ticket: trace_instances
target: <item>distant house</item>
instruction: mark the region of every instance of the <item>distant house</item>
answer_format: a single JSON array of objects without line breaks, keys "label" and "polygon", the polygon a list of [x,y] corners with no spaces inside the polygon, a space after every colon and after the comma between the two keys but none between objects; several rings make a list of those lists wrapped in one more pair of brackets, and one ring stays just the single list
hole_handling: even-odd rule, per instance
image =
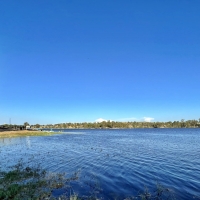
[{"label": "distant house", "polygon": [[26,130],[30,130],[31,128],[31,126],[26,126]]}]

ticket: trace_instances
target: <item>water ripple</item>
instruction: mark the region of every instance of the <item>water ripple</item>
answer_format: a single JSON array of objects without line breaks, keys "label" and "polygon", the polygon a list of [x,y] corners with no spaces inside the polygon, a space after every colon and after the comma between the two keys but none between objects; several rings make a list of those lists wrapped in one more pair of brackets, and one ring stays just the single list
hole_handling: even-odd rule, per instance
[{"label": "water ripple", "polygon": [[46,169],[53,172],[66,172],[69,174],[79,170],[81,174],[78,185],[73,183],[78,192],[82,194],[86,193],[90,180],[94,184],[99,184],[101,189],[100,193],[106,198],[115,198],[113,197],[123,198],[127,196],[136,195],[146,186],[151,189],[155,189],[155,184],[158,182],[174,190],[177,199],[190,199],[191,197],[199,195],[200,181],[200,129],[131,129],[127,130],[65,130],[66,134],[61,134],[44,137],[30,137],[18,138],[0,139],[0,151],[1,167],[5,169],[15,163],[21,158],[29,163],[33,162],[39,164]]}]

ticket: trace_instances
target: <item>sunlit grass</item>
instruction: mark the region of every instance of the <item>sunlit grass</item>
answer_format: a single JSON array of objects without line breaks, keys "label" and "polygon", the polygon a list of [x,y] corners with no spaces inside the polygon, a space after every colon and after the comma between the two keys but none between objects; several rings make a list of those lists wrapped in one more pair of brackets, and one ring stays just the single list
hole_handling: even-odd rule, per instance
[{"label": "sunlit grass", "polygon": [[23,131],[6,131],[0,132],[0,138],[5,138],[16,137],[31,136],[44,136],[56,134],[58,134],[61,132],[56,132],[40,131],[29,131],[23,130],[25,131],[21,130]]}]

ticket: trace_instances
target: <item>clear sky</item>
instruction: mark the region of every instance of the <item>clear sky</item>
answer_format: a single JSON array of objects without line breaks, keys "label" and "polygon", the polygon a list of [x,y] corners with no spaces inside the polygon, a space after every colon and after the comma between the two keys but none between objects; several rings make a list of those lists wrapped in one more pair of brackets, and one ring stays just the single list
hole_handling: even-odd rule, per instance
[{"label": "clear sky", "polygon": [[65,122],[92,122],[99,118],[124,121],[142,121],[145,117],[154,118],[154,121],[171,121],[185,119],[200,119],[200,0],[194,0],[98,0],[0,0],[0,124],[8,123],[11,117],[11,124],[23,124],[26,120],[31,124],[39,123],[43,124]]}]

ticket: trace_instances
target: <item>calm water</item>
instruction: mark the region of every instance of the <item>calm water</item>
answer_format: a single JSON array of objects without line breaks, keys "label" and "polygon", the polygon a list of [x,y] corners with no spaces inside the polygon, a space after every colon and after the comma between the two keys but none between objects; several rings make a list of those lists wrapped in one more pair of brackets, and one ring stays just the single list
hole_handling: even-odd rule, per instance
[{"label": "calm water", "polygon": [[65,130],[67,134],[39,137],[26,137],[7,139],[0,139],[0,156],[1,162],[0,167],[7,168],[21,158],[28,162],[41,163],[42,167],[50,171],[57,172],[67,172],[69,175],[73,172],[79,172],[79,181],[72,183],[75,192],[82,195],[88,195],[88,190],[91,191],[90,184],[95,185],[97,191],[100,187],[99,194],[106,199],[113,199],[115,198],[122,199],[128,196],[137,195],[146,187],[153,191],[157,182],[173,190],[176,199],[193,199],[194,196],[200,196],[200,129],[126,129],[122,130]]}]

